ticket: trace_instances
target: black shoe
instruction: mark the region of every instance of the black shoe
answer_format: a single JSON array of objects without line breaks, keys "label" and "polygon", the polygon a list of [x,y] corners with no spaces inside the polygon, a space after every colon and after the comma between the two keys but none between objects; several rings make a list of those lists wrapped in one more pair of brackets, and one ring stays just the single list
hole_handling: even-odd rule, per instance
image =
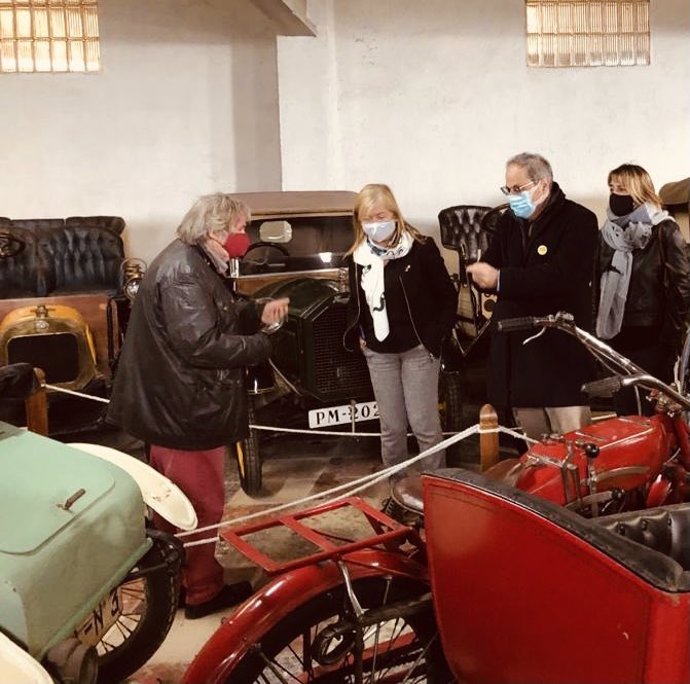
[{"label": "black shoe", "polygon": [[201,604],[195,605],[187,605],[185,608],[185,618],[191,620],[201,618],[223,609],[232,607],[242,602],[251,596],[253,592],[251,584],[246,581],[224,586],[218,594],[211,599]]}]

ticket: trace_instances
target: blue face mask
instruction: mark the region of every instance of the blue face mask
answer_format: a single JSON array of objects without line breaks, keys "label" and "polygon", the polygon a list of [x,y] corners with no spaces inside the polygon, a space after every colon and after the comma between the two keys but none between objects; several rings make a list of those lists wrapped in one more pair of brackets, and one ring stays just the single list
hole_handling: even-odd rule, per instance
[{"label": "blue face mask", "polygon": [[394,234],[397,223],[395,220],[386,220],[384,221],[378,221],[362,223],[362,227],[363,231],[368,238],[373,241],[379,243],[385,242],[387,240]]},{"label": "blue face mask", "polygon": [[510,208],[517,217],[524,219],[528,219],[534,213],[536,206],[531,197],[529,191],[524,190],[518,194],[510,194],[508,197]]}]

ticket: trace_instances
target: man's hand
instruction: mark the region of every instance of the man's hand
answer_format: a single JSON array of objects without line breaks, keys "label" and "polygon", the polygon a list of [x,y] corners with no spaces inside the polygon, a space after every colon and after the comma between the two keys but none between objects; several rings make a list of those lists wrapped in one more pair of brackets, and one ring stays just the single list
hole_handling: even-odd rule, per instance
[{"label": "man's hand", "polygon": [[496,289],[498,282],[498,277],[499,271],[489,264],[482,262],[478,262],[467,267],[467,272],[472,276],[473,280],[477,286],[483,289]]},{"label": "man's hand", "polygon": [[289,298],[281,298],[279,299],[271,300],[266,303],[261,314],[261,321],[263,324],[268,326],[280,322],[287,317],[288,313]]}]

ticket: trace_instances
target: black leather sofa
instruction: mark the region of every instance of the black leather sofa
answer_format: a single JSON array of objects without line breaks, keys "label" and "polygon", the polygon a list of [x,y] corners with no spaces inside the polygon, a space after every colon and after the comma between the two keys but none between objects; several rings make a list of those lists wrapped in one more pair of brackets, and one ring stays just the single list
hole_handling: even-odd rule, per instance
[{"label": "black leather sofa", "polygon": [[64,219],[12,219],[0,217],[0,241],[6,246],[5,253],[0,262],[0,299],[14,299],[24,297],[42,297],[67,294],[117,290],[120,285],[120,267],[124,257],[122,234],[125,224],[122,218],[114,216],[95,216],[79,217],[75,216]]}]

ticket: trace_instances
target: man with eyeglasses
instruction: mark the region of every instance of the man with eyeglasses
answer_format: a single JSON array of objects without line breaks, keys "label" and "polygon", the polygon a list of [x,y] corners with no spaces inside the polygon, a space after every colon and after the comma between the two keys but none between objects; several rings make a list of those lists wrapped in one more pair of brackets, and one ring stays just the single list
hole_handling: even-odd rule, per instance
[{"label": "man with eyeglasses", "polygon": [[497,301],[492,317],[488,380],[488,400],[499,409],[512,409],[515,419],[529,437],[537,439],[544,433],[565,433],[589,423],[592,415],[580,387],[594,376],[593,362],[584,347],[566,333],[552,329],[523,345],[535,332],[497,332],[497,321],[515,317],[548,315],[563,311],[573,314],[577,326],[590,330],[592,326],[591,274],[598,231],[595,213],[568,199],[553,178],[551,165],[539,154],[523,153],[510,158],[506,165],[506,185],[500,189],[507,197],[509,208],[499,219],[496,235],[481,262],[469,266],[468,270],[477,286],[497,293]]}]

